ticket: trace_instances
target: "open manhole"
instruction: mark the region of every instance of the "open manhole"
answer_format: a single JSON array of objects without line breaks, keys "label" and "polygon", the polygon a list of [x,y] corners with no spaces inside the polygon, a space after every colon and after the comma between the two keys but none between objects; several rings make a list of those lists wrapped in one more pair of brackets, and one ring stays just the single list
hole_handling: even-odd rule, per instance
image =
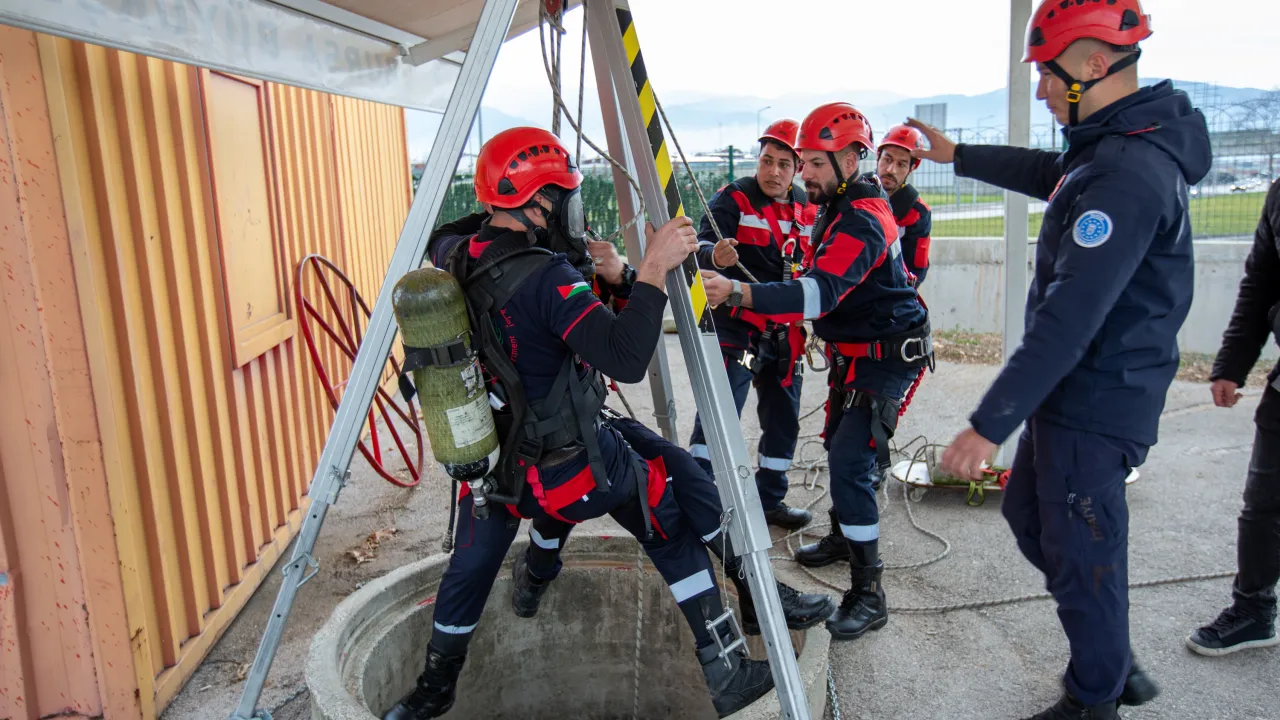
[{"label": "open manhole", "polygon": [[[667,586],[647,560],[639,568],[639,546],[630,538],[574,537],[566,545],[563,570],[544,598],[535,619],[516,618],[510,607],[510,561],[525,550],[526,540],[513,544],[470,647],[454,708],[443,717],[538,720],[640,718],[716,718],[694,652],[693,639]],[[431,630],[436,589],[448,563],[448,555],[436,555],[396,570],[360,589],[341,603],[314,638],[307,667],[313,714],[318,720],[366,720],[379,717],[411,688],[421,670]],[[813,718],[823,716],[829,634],[820,624],[809,631],[791,633]],[[780,712],[776,693],[771,693],[732,718],[777,718]],[[749,639],[752,658],[767,657],[759,638]]]}]

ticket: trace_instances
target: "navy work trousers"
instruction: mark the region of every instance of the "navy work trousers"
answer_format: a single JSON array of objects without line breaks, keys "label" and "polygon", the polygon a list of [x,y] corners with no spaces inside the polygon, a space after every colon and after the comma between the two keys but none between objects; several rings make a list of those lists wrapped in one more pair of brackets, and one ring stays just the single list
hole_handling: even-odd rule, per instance
[{"label": "navy work trousers", "polygon": [[[799,432],[799,417],[802,375],[795,372],[790,386],[782,387],[782,379],[774,372],[768,370],[755,377],[737,358],[726,352],[725,363],[737,411],[740,416],[750,388],[755,385],[757,397],[757,413],[762,434],[758,442],[758,469],[755,477],[762,507],[766,512],[775,508],[784,500],[788,489],[787,472],[791,465]],[[709,476],[713,475],[709,452],[699,417],[695,416],[695,422],[689,450]]]},{"label": "navy work trousers", "polygon": [[[879,539],[878,512],[875,487],[879,478],[877,454],[872,434],[873,413],[870,407],[862,406],[848,408],[832,407],[828,400],[824,446],[827,450],[831,477],[831,494],[842,534],[851,541],[861,544]],[[918,375],[918,370],[892,366],[863,359],[858,361],[858,383],[854,385],[896,402],[901,402]]]},{"label": "navy work trousers", "polygon": [[1047,589],[1057,601],[1059,618],[1069,642],[1071,655],[1064,679],[1067,691],[1085,705],[1097,705],[1118,699],[1131,665],[1128,609],[1128,515],[1125,480],[1132,467],[1142,464],[1148,448],[1122,439],[1062,426],[1033,415],[1021,436],[1001,508],[1022,553],[1045,575]]},{"label": "navy work trousers", "polygon": [[[661,443],[672,452],[673,465],[683,455],[685,465],[677,471],[700,471],[687,453],[650,432],[645,437],[628,420],[614,423],[621,434],[639,439],[638,449],[625,442],[623,450],[634,459],[625,465],[632,468],[637,454],[652,476],[630,499],[614,504],[607,513],[639,540],[679,604],[719,592],[703,538],[719,531],[719,499],[714,485],[708,480],[684,492],[683,503],[699,510],[687,513],[678,498],[663,456],[644,442]],[[455,549],[437,594],[432,644],[440,650],[457,654],[464,649],[477,625],[494,582],[520,524],[503,506],[494,506],[484,521],[473,516],[472,498],[468,495],[459,502]],[[531,528],[530,569],[535,576],[550,579],[560,570],[559,551],[572,526],[538,511]],[[646,540],[641,497],[649,507],[653,537]],[[711,641],[704,626],[692,627],[700,646]],[[634,484],[633,479],[611,478],[615,488]],[[568,517],[573,522],[588,518]]]}]

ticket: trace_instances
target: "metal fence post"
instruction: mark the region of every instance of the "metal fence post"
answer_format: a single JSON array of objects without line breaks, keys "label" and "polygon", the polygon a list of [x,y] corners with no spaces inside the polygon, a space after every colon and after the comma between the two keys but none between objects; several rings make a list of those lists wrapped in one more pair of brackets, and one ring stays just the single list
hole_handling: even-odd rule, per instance
[{"label": "metal fence post", "polygon": [[[1028,284],[1028,220],[1029,198],[1025,195],[1005,190],[1004,309],[1003,358],[1006,363],[1021,342],[1024,331],[1024,308]],[[1021,62],[1025,29],[1032,13],[1031,0],[1011,0],[1008,88],[1008,144],[1023,147],[1030,145],[1030,64]],[[997,465],[1007,467],[1011,465],[1020,432],[1016,432],[999,449],[995,461]]]}]

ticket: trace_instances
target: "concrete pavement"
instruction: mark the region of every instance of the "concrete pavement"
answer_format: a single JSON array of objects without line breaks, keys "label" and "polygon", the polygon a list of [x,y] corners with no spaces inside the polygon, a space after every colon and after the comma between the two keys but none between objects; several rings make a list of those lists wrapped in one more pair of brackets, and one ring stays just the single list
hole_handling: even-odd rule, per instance
[{"label": "concrete pavement", "polygon": [[[1056,700],[1068,651],[1050,601],[934,615],[893,615],[885,629],[852,643],[832,643],[831,659],[842,717],[884,720],[1017,720]],[[1179,383],[1171,391],[1159,445],[1152,450],[1140,481],[1130,488],[1132,581],[1229,569],[1234,565],[1235,526],[1252,437],[1253,394],[1229,411],[1209,407],[1207,386]],[[322,572],[302,590],[263,699],[263,707],[272,708],[299,688],[310,638],[341,599],[371,579],[437,550],[447,522],[448,484],[437,469],[418,491],[400,491],[374,476],[357,455],[352,482],[330,514],[316,553]],[[1182,644],[1191,629],[1212,619],[1229,598],[1229,579],[1137,590],[1132,593],[1132,638],[1139,657],[1164,687],[1164,694],[1149,706],[1122,711],[1128,720],[1256,720],[1280,717],[1280,647],[1212,660],[1193,655]],[[954,549],[948,558],[919,570],[886,572],[885,581],[890,606],[931,605],[1042,592],[1041,578],[1019,554],[999,512],[998,494],[980,508],[965,507],[962,493],[933,491],[914,507],[919,523],[947,537]],[[223,720],[234,706],[243,684],[235,678],[241,663],[250,663],[280,580],[275,571],[163,717]],[[994,367],[945,364],[925,380],[898,432],[902,442],[921,434],[945,444],[959,429],[997,371]],[[889,564],[905,564],[935,556],[940,547],[908,524],[899,486],[892,484],[883,518],[883,552]],[[692,395],[674,335],[665,336],[677,396],[681,437],[687,439],[694,418]],[[345,553],[369,534],[394,523],[399,533],[382,542],[375,560],[357,566]],[[623,386],[628,400],[642,421],[653,422],[648,386]],[[774,563],[780,579],[813,591],[820,586],[788,561]],[[808,374],[803,395],[803,411],[821,406],[825,377]],[[801,506],[820,497],[822,489],[806,490],[795,472],[790,502]],[[308,717],[305,694],[275,711],[276,719]],[[744,413],[743,427],[750,448],[759,426],[752,397]],[[835,566],[815,572],[834,584],[847,584],[847,574]],[[820,410],[803,423],[802,433],[817,433],[822,414]],[[814,508],[820,520],[830,501],[823,496]],[[613,522],[596,520],[589,529],[606,531]]]}]

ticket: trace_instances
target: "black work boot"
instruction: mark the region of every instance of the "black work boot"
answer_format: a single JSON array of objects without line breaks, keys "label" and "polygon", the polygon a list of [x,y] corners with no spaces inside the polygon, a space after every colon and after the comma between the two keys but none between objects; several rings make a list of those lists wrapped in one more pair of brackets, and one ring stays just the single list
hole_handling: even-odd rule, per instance
[{"label": "black work boot", "polygon": [[465,661],[465,655],[451,657],[443,655],[429,646],[426,664],[423,673],[419,676],[415,689],[403,698],[383,716],[383,720],[424,720],[437,717],[447,712],[454,704],[457,680]]},{"label": "black work boot", "polygon": [[[788,629],[801,630],[807,629],[828,618],[835,609],[834,599],[825,594],[802,593],[779,581],[775,581]],[[761,632],[750,588],[746,581],[741,557],[735,557],[726,537],[723,548],[719,542],[708,544],[712,554],[721,560],[726,574],[734,585],[738,593],[743,633],[757,636]],[[727,559],[723,557],[727,549]]]},{"label": "black work boot", "polygon": [[1092,706],[1086,706],[1069,694],[1064,693],[1061,699],[1053,706],[1024,720],[1120,720],[1115,701]]},{"label": "black work boot", "polygon": [[849,561],[850,552],[848,542],[841,532],[839,523],[834,508],[828,511],[831,523],[829,533],[817,542],[801,546],[796,552],[796,561],[800,564],[811,568],[823,567],[839,561]]},{"label": "black work boot", "polygon": [[887,604],[882,584],[883,564],[878,557],[878,540],[867,543],[849,543],[851,556],[851,589],[845,593],[839,607],[826,624],[833,638],[839,640],[850,640],[858,638],[867,632],[881,629],[887,622]]},{"label": "black work boot", "polygon": [[781,501],[778,506],[764,513],[767,524],[789,530],[798,530],[808,525],[812,520],[812,514],[806,510],[792,507]]},{"label": "black work boot", "polygon": [[550,584],[551,580],[542,580],[533,576],[528,568],[527,555],[523,553],[514,560],[512,574],[513,580],[511,602],[514,613],[520,618],[532,618],[537,614],[542,596]]},{"label": "black work boot", "polygon": [[1160,688],[1155,682],[1138,664],[1131,651],[1131,667],[1119,699],[1120,705],[1133,706],[1139,706],[1151,701],[1160,694]]},{"label": "black work boot", "polygon": [[712,645],[698,651],[698,656],[717,716],[722,718],[744,709],[773,689],[774,683],[768,662],[748,659],[739,649],[727,654],[728,664],[719,656],[717,647]]},{"label": "black work boot", "polygon": [[[774,688],[774,684],[768,661],[749,660],[740,648],[721,657],[717,645],[711,644],[696,651],[718,717],[722,718],[745,708]],[[734,640],[731,631],[719,629],[722,640],[727,646]],[[708,603],[699,602],[707,619],[713,619]]]},{"label": "black work boot", "polygon": [[[777,588],[787,626],[791,630],[805,630],[830,617],[836,609],[835,600],[828,595],[816,593],[802,593],[778,580]],[[744,585],[738,588],[743,632],[749,635],[760,635],[761,631],[750,592]]]}]

